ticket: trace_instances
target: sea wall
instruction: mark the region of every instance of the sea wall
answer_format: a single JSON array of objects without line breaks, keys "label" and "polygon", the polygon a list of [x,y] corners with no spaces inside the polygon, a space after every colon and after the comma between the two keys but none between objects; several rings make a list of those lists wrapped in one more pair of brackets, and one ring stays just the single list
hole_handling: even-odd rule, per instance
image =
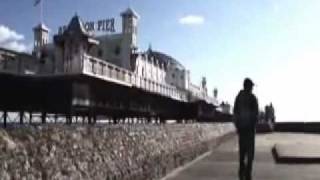
[{"label": "sea wall", "polygon": [[70,126],[62,125],[29,126],[16,128],[0,129],[0,180],[22,180],[45,179],[62,180],[101,179],[114,180],[125,179],[129,180],[159,179],[175,168],[182,165],[207,151],[221,141],[223,137],[234,132],[234,128],[232,124],[228,123],[218,123],[214,124],[177,124],[155,125],[150,124],[120,125],[102,125],[86,126],[74,125]]},{"label": "sea wall", "polygon": [[320,133],[320,122],[276,122],[275,125],[274,130],[278,132],[289,132],[306,133]]}]

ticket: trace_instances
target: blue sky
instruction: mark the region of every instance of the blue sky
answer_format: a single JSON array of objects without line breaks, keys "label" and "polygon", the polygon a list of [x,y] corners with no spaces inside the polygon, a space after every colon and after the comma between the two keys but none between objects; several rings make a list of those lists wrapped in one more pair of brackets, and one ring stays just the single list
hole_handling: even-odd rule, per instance
[{"label": "blue sky", "polygon": [[[72,16],[77,12],[84,20],[95,20],[116,17],[117,31],[121,31],[119,13],[129,6],[133,7],[140,15],[138,40],[140,49],[146,49],[151,42],[153,48],[167,53],[176,58],[190,70],[193,82],[198,83],[203,75],[207,76],[210,92],[213,87],[219,88],[219,97],[233,103],[234,98],[241,87],[244,77],[250,77],[256,82],[257,86],[254,90],[258,97],[261,107],[272,101],[276,109],[276,115],[280,121],[295,120],[299,121],[303,120],[310,121],[319,120],[320,116],[317,112],[317,103],[320,99],[320,85],[318,85],[320,75],[318,71],[320,52],[320,25],[319,21],[320,13],[320,1],[316,0],[224,0],[130,0],[44,0],[44,21],[51,30],[51,34],[57,33],[58,26],[67,24]],[[39,22],[39,7],[33,7],[34,0],[0,0],[0,45],[23,50],[31,48],[33,38],[32,27]],[[8,44],[8,33],[12,41]]]}]

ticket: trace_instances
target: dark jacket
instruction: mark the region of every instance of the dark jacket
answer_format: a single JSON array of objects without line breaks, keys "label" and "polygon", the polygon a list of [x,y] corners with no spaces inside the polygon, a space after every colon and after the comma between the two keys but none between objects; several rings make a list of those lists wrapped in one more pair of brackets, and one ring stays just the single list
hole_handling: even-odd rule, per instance
[{"label": "dark jacket", "polygon": [[235,124],[238,131],[238,132],[249,131],[254,131],[255,127],[256,124],[258,120],[259,110],[258,105],[258,101],[254,94],[250,92],[243,90],[241,90],[238,94],[235,101],[234,106],[234,111],[233,109]]}]

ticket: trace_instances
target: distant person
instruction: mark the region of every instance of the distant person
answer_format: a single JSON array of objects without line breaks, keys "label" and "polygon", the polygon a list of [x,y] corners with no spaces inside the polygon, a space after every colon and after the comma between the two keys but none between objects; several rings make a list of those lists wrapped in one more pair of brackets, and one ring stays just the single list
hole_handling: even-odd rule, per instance
[{"label": "distant person", "polygon": [[275,123],[275,111],[272,103],[270,103],[270,107],[271,119],[271,123]]},{"label": "distant person", "polygon": [[252,92],[254,84],[251,79],[247,78],[243,82],[244,89],[239,92],[236,98],[234,106],[234,116],[235,124],[237,131],[239,139],[239,180],[252,180],[252,167],[254,158],[255,146],[255,127],[258,120],[259,113],[258,108],[258,101],[256,97]]}]

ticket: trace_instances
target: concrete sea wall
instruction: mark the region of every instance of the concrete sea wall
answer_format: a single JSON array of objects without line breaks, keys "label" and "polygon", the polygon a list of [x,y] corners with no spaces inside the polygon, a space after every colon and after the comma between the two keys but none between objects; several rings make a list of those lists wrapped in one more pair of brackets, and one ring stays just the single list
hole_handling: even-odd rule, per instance
[{"label": "concrete sea wall", "polygon": [[276,122],[275,125],[274,130],[278,132],[295,132],[300,133],[298,132],[305,133],[320,133],[320,122]]},{"label": "concrete sea wall", "polygon": [[75,125],[71,126],[59,125],[30,126],[26,127],[4,129],[0,129],[0,180],[25,180],[42,179],[64,180],[99,179],[116,180],[124,179],[131,180],[158,179],[174,169],[202,154],[206,152],[220,141],[225,136],[234,132],[234,128],[232,124],[228,123],[218,123],[214,124],[177,124],[155,125],[148,124],[122,125],[105,125],[85,126]]}]

